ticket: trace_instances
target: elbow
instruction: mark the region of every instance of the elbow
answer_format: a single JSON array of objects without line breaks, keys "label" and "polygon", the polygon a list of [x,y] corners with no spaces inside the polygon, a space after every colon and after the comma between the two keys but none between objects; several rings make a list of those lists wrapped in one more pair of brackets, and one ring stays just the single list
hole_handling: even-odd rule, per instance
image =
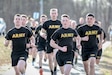
[{"label": "elbow", "polygon": [[53,40],[51,38],[50,45],[52,48],[53,46]]},{"label": "elbow", "polygon": [[52,41],[50,41],[50,46],[53,47],[52,45]]},{"label": "elbow", "polygon": [[6,47],[8,47],[8,45],[6,44],[3,45]]}]

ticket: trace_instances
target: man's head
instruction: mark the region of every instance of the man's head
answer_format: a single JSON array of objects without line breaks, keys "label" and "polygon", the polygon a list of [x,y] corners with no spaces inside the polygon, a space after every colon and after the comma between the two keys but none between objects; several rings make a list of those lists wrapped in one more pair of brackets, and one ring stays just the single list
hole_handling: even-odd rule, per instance
[{"label": "man's head", "polygon": [[21,15],[22,25],[25,26],[26,26],[27,22],[28,22],[28,18],[27,15],[23,14]]},{"label": "man's head", "polygon": [[70,27],[74,29],[76,28],[77,24],[75,20],[71,20],[71,26]]},{"label": "man's head", "polygon": [[69,15],[65,14],[64,13],[61,17],[61,22],[64,28],[66,28],[70,27],[70,19]]},{"label": "man's head", "polygon": [[52,20],[56,20],[58,16],[58,9],[57,8],[54,8],[50,9],[50,15]]},{"label": "man's head", "polygon": [[43,15],[40,16],[40,23],[45,23],[43,22],[47,21],[47,16],[43,14]]},{"label": "man's head", "polygon": [[20,14],[16,14],[14,17],[14,21],[15,27],[19,28],[20,26],[21,28],[21,15]]},{"label": "man's head", "polygon": [[94,14],[90,13],[89,12],[86,16],[86,23],[89,25],[93,25],[95,21],[95,17]]},{"label": "man's head", "polygon": [[79,24],[84,24],[84,19],[85,18],[81,17],[79,19]]}]

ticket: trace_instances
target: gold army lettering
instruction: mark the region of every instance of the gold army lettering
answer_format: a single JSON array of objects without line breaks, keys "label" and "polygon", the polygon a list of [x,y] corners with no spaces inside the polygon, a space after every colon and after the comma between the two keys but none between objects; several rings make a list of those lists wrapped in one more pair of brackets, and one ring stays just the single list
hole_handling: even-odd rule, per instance
[{"label": "gold army lettering", "polygon": [[25,37],[25,33],[15,33],[17,34],[13,34],[12,37],[13,38],[20,38]]},{"label": "gold army lettering", "polygon": [[49,25],[49,29],[56,29],[60,28],[60,25]]},{"label": "gold army lettering", "polygon": [[85,35],[97,35],[98,33],[98,31],[97,30],[93,30],[91,31],[87,31],[86,30]]},{"label": "gold army lettering", "polygon": [[61,38],[69,37],[73,37],[73,33],[63,33],[62,35],[61,33]]}]

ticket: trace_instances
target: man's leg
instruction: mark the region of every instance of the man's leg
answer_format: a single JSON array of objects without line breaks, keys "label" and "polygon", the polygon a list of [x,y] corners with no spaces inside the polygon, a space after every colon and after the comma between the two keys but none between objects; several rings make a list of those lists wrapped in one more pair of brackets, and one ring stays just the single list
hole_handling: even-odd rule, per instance
[{"label": "man's leg", "polygon": [[101,62],[100,61],[102,54],[102,49],[100,50],[98,50],[96,58],[96,63],[97,65]]},{"label": "man's leg", "polygon": [[20,72],[17,66],[14,66],[14,68],[16,75],[20,75]]},{"label": "man's leg", "polygon": [[44,61],[46,62],[48,57],[46,51],[44,51]]},{"label": "man's leg", "polygon": [[62,75],[64,74],[64,66],[60,66],[60,70]]},{"label": "man's leg", "polygon": [[32,48],[32,64],[33,66],[36,59],[37,53],[37,48]]},{"label": "man's leg", "polygon": [[48,57],[49,67],[51,71],[51,75],[53,75],[53,51],[52,53],[48,53]]},{"label": "man's leg", "polygon": [[41,51],[39,51],[39,71],[40,75],[43,75],[42,62],[43,54],[43,50]]},{"label": "man's leg", "polygon": [[53,60],[54,62],[54,75],[57,75],[57,63],[56,58],[56,54],[58,50],[56,49],[55,48],[53,52],[54,56]]},{"label": "man's leg", "polygon": [[70,64],[65,64],[64,67],[64,75],[70,75],[70,72],[72,68],[72,65]]},{"label": "man's leg", "polygon": [[90,75],[95,75],[95,66],[96,58],[95,57],[91,57],[89,58],[90,64]]},{"label": "man's leg", "polygon": [[43,51],[39,51],[38,54],[39,52],[39,68],[42,68],[42,61],[43,55]]},{"label": "man's leg", "polygon": [[21,74],[25,74],[26,66],[26,62],[23,60],[19,60],[17,66],[19,70],[21,73]]},{"label": "man's leg", "polygon": [[84,69],[86,73],[86,75],[90,75],[89,72],[90,74],[89,64],[89,60],[85,60],[87,61],[83,61]]}]

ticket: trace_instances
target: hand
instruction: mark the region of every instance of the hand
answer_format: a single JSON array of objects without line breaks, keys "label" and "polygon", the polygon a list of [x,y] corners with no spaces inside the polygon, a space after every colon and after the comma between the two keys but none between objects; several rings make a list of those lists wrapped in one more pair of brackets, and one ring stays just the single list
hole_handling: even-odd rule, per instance
[{"label": "hand", "polygon": [[28,42],[26,45],[26,48],[30,48],[31,46]]},{"label": "hand", "polygon": [[78,53],[76,51],[75,53],[75,57],[78,57]]},{"label": "hand", "polygon": [[67,52],[67,46],[63,46],[61,49],[62,52]]},{"label": "hand", "polygon": [[102,47],[102,43],[99,43],[98,45],[98,49],[99,51]]},{"label": "hand", "polygon": [[34,43],[31,43],[31,47],[36,47]]},{"label": "hand", "polygon": [[89,40],[89,36],[84,36],[86,37],[82,37],[82,41],[88,41]]},{"label": "hand", "polygon": [[83,47],[81,45],[77,45],[78,50],[79,50]]}]

